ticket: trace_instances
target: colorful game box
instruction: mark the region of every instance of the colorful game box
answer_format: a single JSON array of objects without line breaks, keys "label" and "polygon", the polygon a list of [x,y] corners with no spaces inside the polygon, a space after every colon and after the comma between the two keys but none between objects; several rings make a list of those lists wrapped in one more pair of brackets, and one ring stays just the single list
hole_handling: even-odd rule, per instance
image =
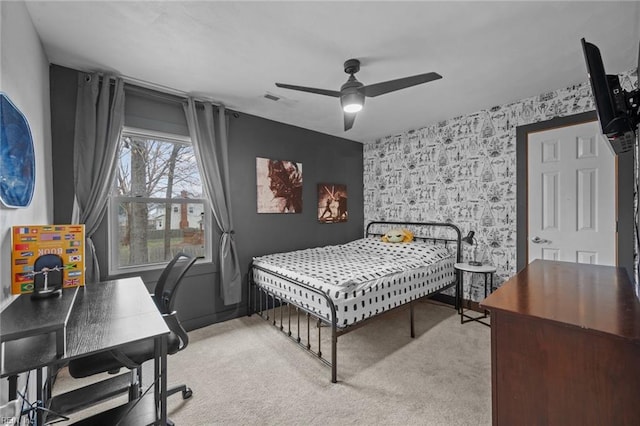
[{"label": "colorful game box", "polygon": [[34,266],[38,258],[44,255],[53,254],[59,256],[62,262],[63,275],[62,288],[81,286],[84,285],[85,271],[84,253],[85,245],[85,235],[84,224],[58,225],[16,226],[12,227],[12,294],[31,293],[34,287]]}]

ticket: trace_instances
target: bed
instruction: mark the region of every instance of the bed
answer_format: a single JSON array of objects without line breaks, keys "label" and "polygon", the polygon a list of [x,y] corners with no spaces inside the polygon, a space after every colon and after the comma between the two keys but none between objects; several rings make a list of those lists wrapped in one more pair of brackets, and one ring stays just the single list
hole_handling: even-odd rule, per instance
[{"label": "bed", "polygon": [[[411,337],[415,337],[413,307],[416,301],[455,286],[455,303],[458,308],[460,295],[459,282],[453,265],[461,259],[461,232],[455,225],[447,223],[387,222],[376,221],[368,224],[363,238],[343,244],[254,257],[249,274],[249,314],[256,313],[270,322],[302,347],[331,367],[331,382],[337,382],[337,338],[365,324],[371,319],[409,304]],[[409,229],[414,235],[414,241],[409,243],[386,243],[380,239],[391,227]],[[321,344],[321,328],[328,328],[330,333],[330,357],[323,356]],[[317,347],[312,347],[310,328],[314,324],[317,329]],[[306,318],[306,334],[303,327]]]}]

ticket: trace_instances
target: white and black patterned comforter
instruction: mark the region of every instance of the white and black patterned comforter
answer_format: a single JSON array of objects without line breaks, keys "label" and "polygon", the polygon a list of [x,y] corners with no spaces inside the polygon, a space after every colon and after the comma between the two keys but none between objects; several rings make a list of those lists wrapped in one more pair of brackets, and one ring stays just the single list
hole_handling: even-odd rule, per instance
[{"label": "white and black patterned comforter", "polygon": [[[441,245],[420,242],[404,243],[385,243],[377,239],[364,238],[346,244],[279,253],[254,258],[255,265],[308,285],[324,293],[331,298],[336,307],[337,323],[341,327],[353,324],[381,312],[442,289],[455,281],[454,265],[456,252]],[[278,296],[291,301],[308,309],[327,320],[331,319],[330,310],[324,298],[277,276],[254,269],[254,281],[259,285],[267,288]]]}]

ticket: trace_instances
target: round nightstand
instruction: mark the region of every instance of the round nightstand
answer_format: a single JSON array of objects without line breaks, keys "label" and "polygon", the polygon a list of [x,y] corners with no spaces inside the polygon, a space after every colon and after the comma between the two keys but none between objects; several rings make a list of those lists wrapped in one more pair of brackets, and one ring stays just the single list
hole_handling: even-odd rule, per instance
[{"label": "round nightstand", "polygon": [[[485,299],[489,293],[493,291],[493,276],[497,269],[494,265],[483,265],[479,266],[471,265],[468,263],[456,263],[454,266],[459,275],[460,284],[459,289],[460,292],[459,297],[459,309],[460,319],[462,324],[471,321],[476,321],[488,326],[491,324],[480,320],[488,318],[486,309],[482,316],[473,317],[466,314],[462,302],[464,283],[463,276],[465,272],[469,273],[484,274],[484,281]],[[490,286],[490,291],[488,291],[488,283]]]}]

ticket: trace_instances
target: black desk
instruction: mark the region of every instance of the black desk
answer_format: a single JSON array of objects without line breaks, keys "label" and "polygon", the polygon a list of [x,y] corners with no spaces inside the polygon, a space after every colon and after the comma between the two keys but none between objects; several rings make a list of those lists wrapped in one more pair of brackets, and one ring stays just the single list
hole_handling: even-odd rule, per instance
[{"label": "black desk", "polygon": [[[94,353],[112,349],[134,342],[153,338],[155,343],[155,382],[154,389],[155,419],[160,424],[166,424],[166,370],[167,366],[166,353],[166,338],[169,333],[169,329],[150,296],[142,280],[137,277],[97,283],[91,283],[77,289],[66,289],[57,302],[63,305],[70,297],[72,301],[66,322],[66,341],[64,354],[60,357],[56,352],[56,331],[39,334],[34,331],[37,327],[29,327],[24,338],[20,338],[12,328],[12,339],[3,343],[2,367],[0,377],[10,377],[26,371],[38,370],[38,391],[41,392],[41,368],[47,366],[51,366]],[[19,313],[14,309],[7,312],[14,303],[19,302],[26,312],[19,312],[21,318],[31,316],[35,320],[33,312],[40,311],[42,300],[36,300],[31,303],[21,300],[30,296],[23,295],[2,312],[3,330],[5,317]],[[50,300],[51,304],[55,306],[56,300]]]},{"label": "black desk", "polygon": [[33,301],[29,295],[22,295],[5,309],[0,315],[0,343],[43,334],[54,333],[56,341],[56,355],[60,357],[64,354],[65,346],[65,328],[68,315],[74,300],[77,288],[66,292],[62,297],[58,297]]},{"label": "black desk", "polygon": [[66,331],[66,324],[77,292],[77,288],[65,290],[61,297],[37,300],[32,300],[28,294],[21,295],[0,313],[0,342],[2,342],[0,366],[0,377],[14,376],[26,371],[43,367],[51,363],[51,361],[64,356]]}]

